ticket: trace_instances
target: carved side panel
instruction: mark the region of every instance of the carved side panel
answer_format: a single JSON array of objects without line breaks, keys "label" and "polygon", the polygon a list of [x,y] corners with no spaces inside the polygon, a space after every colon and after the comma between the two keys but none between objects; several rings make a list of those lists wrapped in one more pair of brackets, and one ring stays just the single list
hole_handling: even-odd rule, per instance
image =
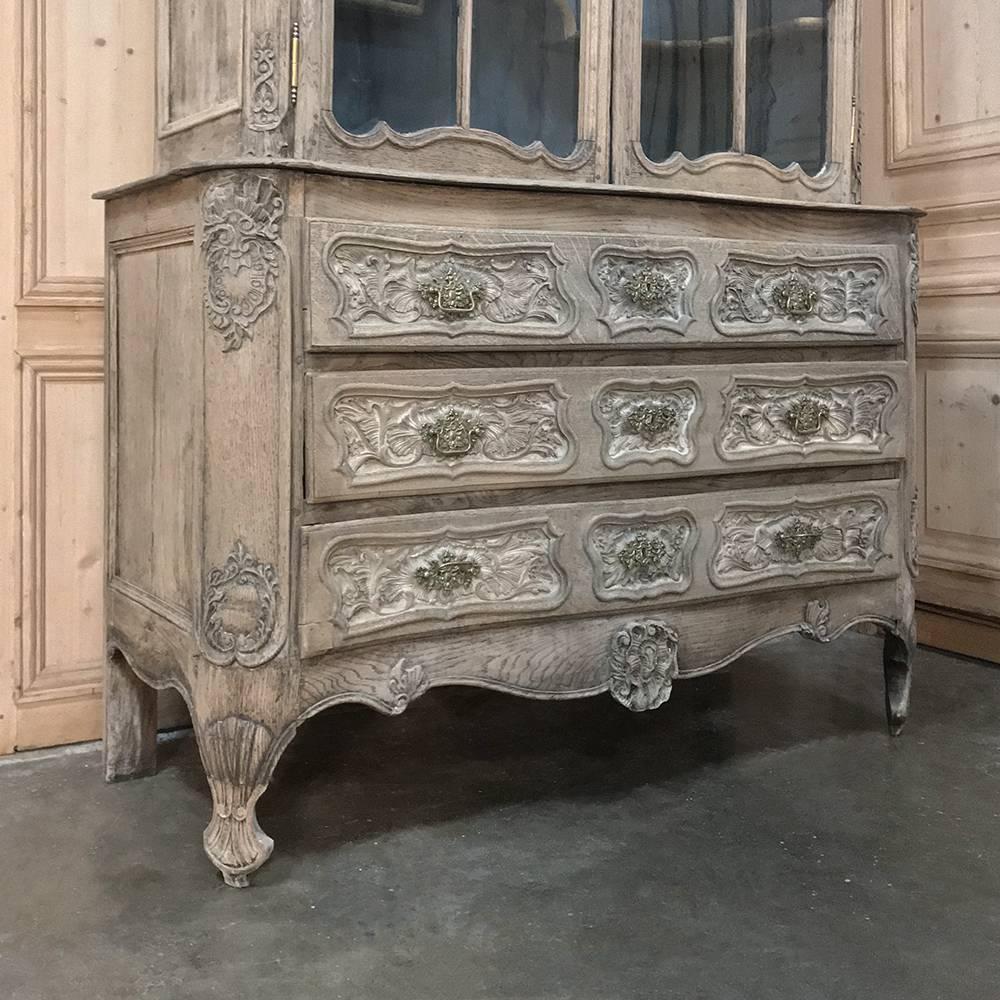
[{"label": "carved side panel", "polygon": [[701,400],[694,382],[622,381],[609,384],[600,390],[593,405],[594,416],[602,430],[602,459],[607,468],[618,469],[633,462],[654,463],[665,461],[687,466],[697,458],[694,434]]},{"label": "carved side panel", "polygon": [[638,331],[650,332],[663,330],[683,335],[693,320],[692,295],[697,282],[698,269],[695,259],[690,253],[680,250],[659,251],[646,247],[602,246],[593,255],[589,270],[591,281],[601,297],[601,308],[598,319],[607,329],[612,338]]},{"label": "carved side panel", "polygon": [[711,313],[713,324],[724,336],[756,336],[780,333],[803,334],[830,333],[876,337],[888,321],[885,302],[889,287],[888,267],[880,258],[823,257],[809,258],[802,257],[770,258],[730,254],[720,269],[720,287],[712,302]]},{"label": "carved side panel", "polygon": [[664,515],[641,514],[618,517],[608,516],[595,519],[586,535],[585,548],[593,566],[593,586],[595,595],[602,601],[621,599],[646,599],[669,593],[682,593],[690,587],[692,554],[697,538],[695,518],[685,510]]},{"label": "carved side panel", "polygon": [[617,630],[611,637],[609,653],[609,692],[620,703],[635,712],[653,710],[667,702],[671,694],[673,680],[678,674],[678,633],[663,621],[653,619],[633,622]]},{"label": "carved side panel", "polygon": [[204,299],[208,323],[224,338],[223,352],[237,350],[253,337],[254,324],[275,302],[279,275],[287,257],[279,234],[285,211],[284,197],[271,179],[242,172],[228,176],[208,186],[203,198],[203,229],[202,246],[205,275]]},{"label": "carved side panel", "polygon": [[279,582],[276,567],[257,559],[238,539],[224,566],[210,570],[206,581],[202,603],[201,647],[207,659],[222,666],[258,667],[272,659],[280,646],[282,638],[278,623]]},{"label": "carved side panel", "polygon": [[531,382],[493,388],[453,384],[437,388],[349,386],[334,395],[323,413],[327,431],[336,445],[339,470],[349,485],[366,486],[428,476],[453,478],[561,473],[573,464],[577,446],[566,424],[565,407],[566,396],[555,382]]},{"label": "carved side panel", "polygon": [[897,402],[898,387],[888,378],[817,378],[805,376],[797,380],[756,378],[752,379],[735,378],[724,391],[725,412],[717,440],[719,455],[725,459],[751,459],[761,455],[796,453],[806,456],[819,451],[837,451],[861,453],[881,453],[889,441],[888,418]]},{"label": "carved side panel", "polygon": [[433,242],[366,235],[341,235],[329,241],[322,250],[323,269],[334,289],[334,310],[330,320],[341,337],[356,341],[418,336],[448,340],[471,336],[529,339],[557,339],[569,336],[577,322],[577,304],[565,289],[566,262],[553,244],[519,243],[483,245],[453,241]]},{"label": "carved side panel", "polygon": [[851,497],[827,503],[807,503],[796,501],[775,507],[753,504],[728,506],[716,523],[717,541],[709,569],[712,583],[719,588],[736,587],[776,577],[796,577],[812,572],[864,573],[873,571],[877,563],[888,555],[882,546],[889,519],[888,507],[880,497]]},{"label": "carved side panel", "polygon": [[335,599],[333,622],[342,639],[352,639],[418,622],[451,620],[478,614],[506,615],[552,609],[562,604],[568,595],[567,577],[557,559],[558,536],[548,521],[539,520],[495,527],[483,532],[442,530],[431,534],[356,536],[333,540],[324,553],[320,579]]}]

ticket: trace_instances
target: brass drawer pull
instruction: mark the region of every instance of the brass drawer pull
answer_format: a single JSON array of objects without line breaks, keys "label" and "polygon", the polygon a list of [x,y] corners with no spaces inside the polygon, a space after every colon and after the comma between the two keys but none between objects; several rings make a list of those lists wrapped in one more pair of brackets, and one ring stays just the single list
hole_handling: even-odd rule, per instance
[{"label": "brass drawer pull", "polygon": [[449,319],[469,317],[476,313],[482,301],[483,285],[473,277],[462,273],[453,265],[449,264],[436,276],[422,283],[419,287],[420,293],[433,309]]},{"label": "brass drawer pull", "polygon": [[469,454],[485,433],[485,426],[454,408],[437,419],[423,426],[420,432],[423,440],[437,457],[443,459],[457,458]]},{"label": "brass drawer pull", "polygon": [[795,560],[799,561],[819,543],[827,527],[819,523],[796,517],[785,527],[778,530],[774,536],[774,543],[780,552]]},{"label": "brass drawer pull", "polygon": [[474,559],[461,556],[450,550],[444,550],[424,564],[418,567],[414,574],[417,583],[426,590],[448,595],[459,589],[468,588],[482,573],[481,565]]}]

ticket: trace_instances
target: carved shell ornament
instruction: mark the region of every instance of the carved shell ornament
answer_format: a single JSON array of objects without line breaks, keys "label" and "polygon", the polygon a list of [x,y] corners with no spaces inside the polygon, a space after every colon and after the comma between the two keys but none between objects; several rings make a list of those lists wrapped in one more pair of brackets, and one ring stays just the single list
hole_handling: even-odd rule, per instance
[{"label": "carved shell ornament", "polygon": [[252,340],[254,323],[275,303],[278,276],[285,259],[285,251],[280,239],[280,224],[285,212],[285,200],[277,187],[270,178],[242,173],[210,184],[203,198],[203,249],[205,268],[205,305],[208,322],[224,339],[223,352],[238,350],[248,340]]},{"label": "carved shell ornament", "polygon": [[678,671],[677,655],[679,639],[677,632],[663,621],[653,619],[633,622],[618,630],[611,637],[609,655],[610,674],[609,690],[613,698],[632,711],[638,712],[656,709],[668,701],[671,694],[673,680]]},{"label": "carved shell ornament", "polygon": [[261,562],[249,551],[241,540],[237,540],[234,549],[221,568],[212,569],[208,575],[203,599],[202,646],[207,658],[218,665],[227,666],[236,663],[244,667],[258,667],[274,656],[273,641],[276,633],[279,590],[278,573],[273,565]]}]

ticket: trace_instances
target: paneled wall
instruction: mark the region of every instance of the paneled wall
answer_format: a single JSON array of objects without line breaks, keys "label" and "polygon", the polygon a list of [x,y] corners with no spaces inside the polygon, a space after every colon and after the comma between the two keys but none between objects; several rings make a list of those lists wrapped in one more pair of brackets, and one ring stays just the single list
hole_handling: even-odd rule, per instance
[{"label": "paneled wall", "polygon": [[102,206],[90,198],[92,192],[151,172],[154,128],[154,4],[145,0],[13,0],[0,6],[0,92],[15,96],[0,102],[0,203],[3,207],[0,260],[0,466],[13,474],[3,476],[0,510],[0,597],[3,625],[0,644],[0,751],[94,738],[101,732],[100,686],[103,656],[103,270]]},{"label": "paneled wall", "polygon": [[864,4],[862,43],[863,194],[866,201],[915,204],[928,212],[921,224],[922,255],[918,376],[922,402],[921,575],[918,588],[920,641],[1000,661],[1000,58],[1000,7],[995,0],[888,0]]}]

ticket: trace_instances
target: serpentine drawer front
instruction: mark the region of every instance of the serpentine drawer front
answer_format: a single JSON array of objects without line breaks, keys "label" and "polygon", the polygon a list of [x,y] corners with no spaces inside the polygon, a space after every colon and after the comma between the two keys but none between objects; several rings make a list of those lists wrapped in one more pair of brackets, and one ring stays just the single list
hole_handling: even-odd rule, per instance
[{"label": "serpentine drawer front", "polygon": [[316,350],[365,350],[572,347],[601,344],[623,346],[649,344],[891,342],[901,339],[901,294],[891,246],[848,247],[810,243],[775,244],[693,238],[680,239],[479,230],[474,233],[412,227],[367,227],[339,221],[313,220],[309,223],[309,345]]},{"label": "serpentine drawer front", "polygon": [[305,656],[372,638],[452,631],[472,622],[507,622],[530,617],[593,613],[614,603],[640,607],[653,601],[705,599],[729,591],[795,586],[812,579],[845,580],[895,577],[899,572],[899,483],[882,481],[837,487],[810,486],[640,500],[495,509],[372,519],[304,528],[302,542],[302,609],[300,637]]},{"label": "serpentine drawer front", "polygon": [[903,457],[909,412],[905,362],[886,362],[878,367],[857,363],[618,368],[464,369],[445,371],[380,371],[374,375],[311,372],[307,377],[307,500],[317,502],[356,497],[552,482],[589,482],[611,477],[618,480],[756,468],[879,461]]}]

